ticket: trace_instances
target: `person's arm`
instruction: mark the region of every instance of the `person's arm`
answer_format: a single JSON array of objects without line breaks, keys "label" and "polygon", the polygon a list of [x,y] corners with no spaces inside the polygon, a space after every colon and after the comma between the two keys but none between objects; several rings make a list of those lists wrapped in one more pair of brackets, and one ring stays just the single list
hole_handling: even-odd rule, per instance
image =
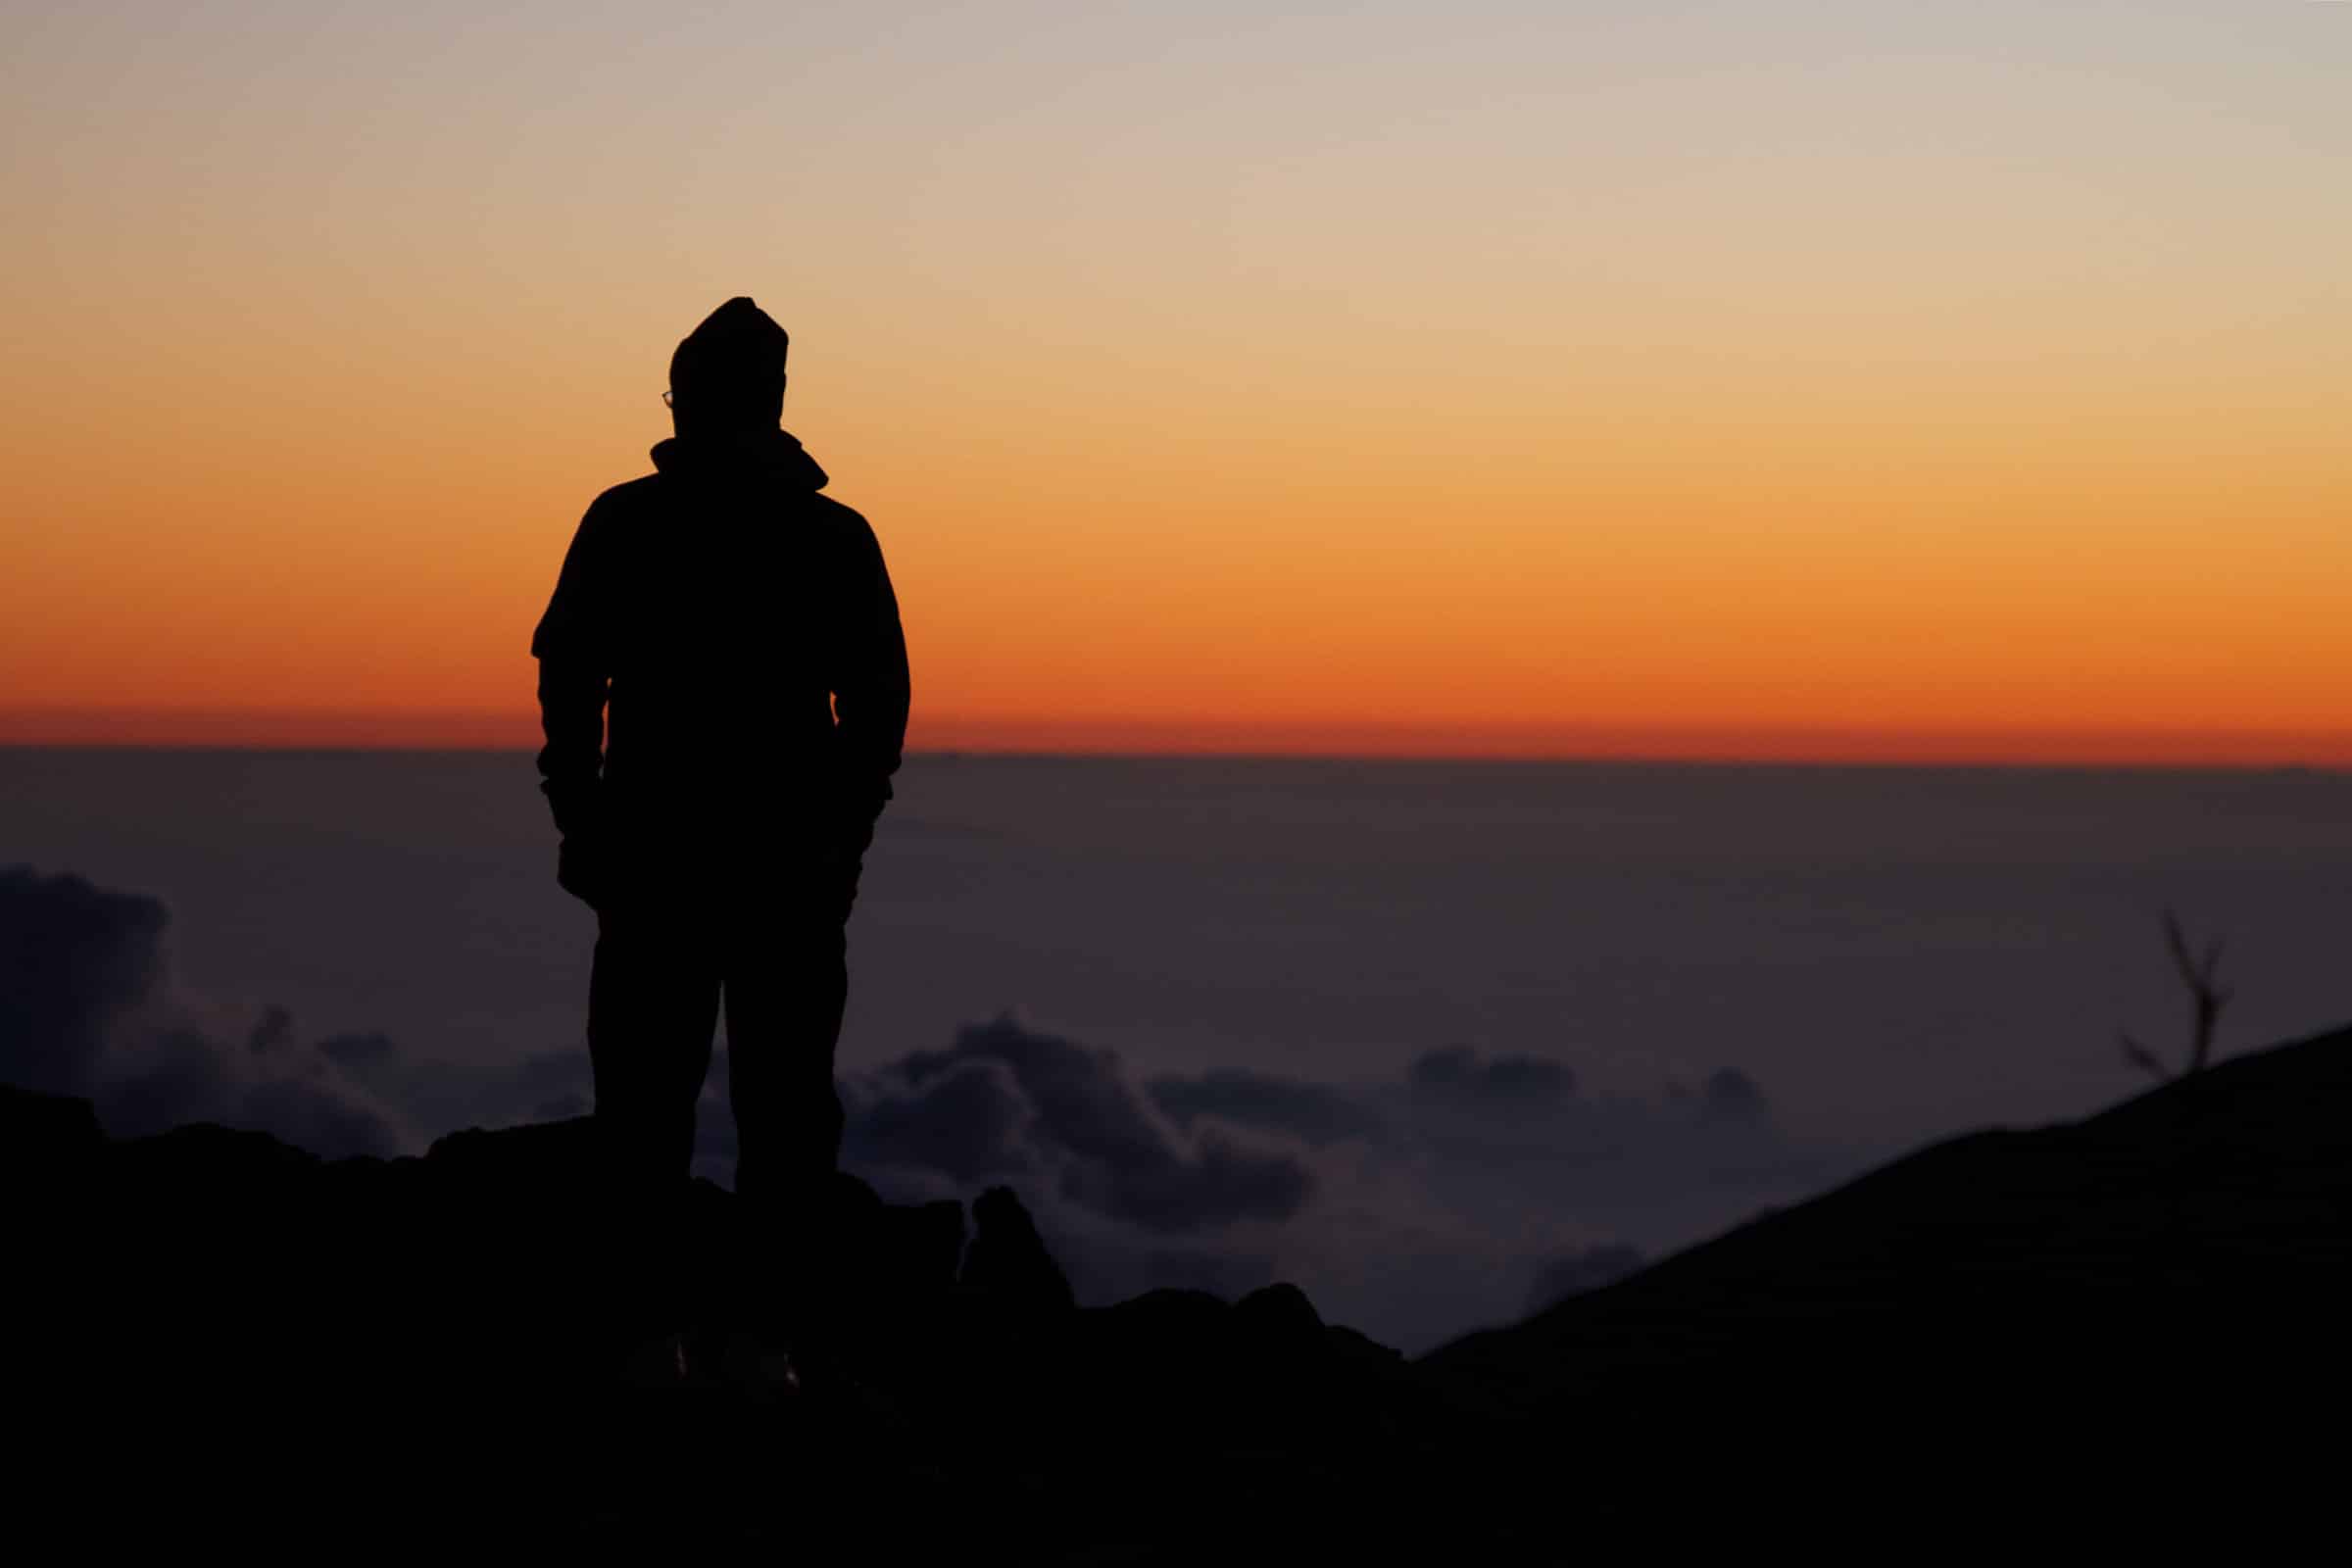
[{"label": "person's arm", "polygon": [[610,679],[591,662],[541,656],[537,689],[545,744],[536,757],[542,791],[549,801],[559,833],[567,838],[594,830],[602,783],[604,717]]},{"label": "person's arm", "polygon": [[584,516],[568,550],[553,596],[535,630],[530,648],[539,664],[537,692],[545,743],[537,757],[537,768],[563,843],[558,879],[566,890],[594,904],[592,861],[599,839],[606,706],[611,680],[607,612],[609,520],[598,503]]},{"label": "person's arm", "polygon": [[831,681],[846,827],[855,854],[861,854],[893,791],[891,781],[901,763],[910,705],[910,681],[907,656],[897,601],[879,546],[869,529],[860,529],[856,582]]}]

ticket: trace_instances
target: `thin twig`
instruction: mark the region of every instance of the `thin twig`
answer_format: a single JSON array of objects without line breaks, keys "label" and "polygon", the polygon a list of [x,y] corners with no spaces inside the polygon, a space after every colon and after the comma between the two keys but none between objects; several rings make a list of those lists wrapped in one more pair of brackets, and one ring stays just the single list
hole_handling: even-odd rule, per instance
[{"label": "thin twig", "polygon": [[2191,1003],[2191,1035],[2185,1065],[2177,1072],[2166,1067],[2158,1056],[2126,1032],[2119,1037],[2126,1061],[2164,1082],[2199,1072],[2207,1065],[2222,1010],[2233,997],[2233,991],[2218,983],[2218,970],[2226,946],[2217,936],[2199,956],[2193,949],[2176,914],[2168,908],[2162,915],[2167,948]]}]

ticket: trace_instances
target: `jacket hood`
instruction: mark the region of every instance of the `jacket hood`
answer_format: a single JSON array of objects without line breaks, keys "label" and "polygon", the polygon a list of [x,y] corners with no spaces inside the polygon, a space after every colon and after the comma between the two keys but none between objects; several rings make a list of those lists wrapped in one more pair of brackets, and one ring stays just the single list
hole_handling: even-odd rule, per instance
[{"label": "jacket hood", "polygon": [[828,475],[791,433],[778,429],[747,442],[704,438],[694,439],[674,437],[661,441],[650,450],[657,470],[666,476],[736,481],[760,479],[787,488],[821,490],[828,482]]}]

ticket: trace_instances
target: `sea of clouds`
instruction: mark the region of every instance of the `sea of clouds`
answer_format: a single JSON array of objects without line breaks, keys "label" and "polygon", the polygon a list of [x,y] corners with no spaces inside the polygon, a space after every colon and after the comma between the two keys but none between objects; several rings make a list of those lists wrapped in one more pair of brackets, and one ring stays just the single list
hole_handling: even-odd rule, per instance
[{"label": "sea of clouds", "polygon": [[[1102,1302],[1166,1285],[1236,1295],[1281,1277],[1300,1282],[1330,1314],[1415,1348],[1621,1276],[1642,1259],[1609,1216],[1720,1207],[1727,1188],[1765,1207],[1818,1188],[1855,1165],[1853,1151],[1804,1145],[1780,1130],[1764,1087],[1734,1063],[1643,1098],[1587,1093],[1570,1064],[1542,1056],[1435,1045],[1394,1076],[1345,1082],[1239,1067],[1142,1074],[1112,1050],[1062,1037],[1008,1014],[968,1024],[946,1043],[844,1075],[845,1163],[893,1199],[967,1198],[1000,1183],[1019,1192],[1067,1264],[1083,1300]],[[24,1087],[89,1098],[114,1136],[133,1137],[199,1120],[261,1130],[328,1157],[420,1153],[430,1129],[552,1120],[589,1112],[594,1095],[584,1049],[555,1050],[473,1068],[412,1053],[380,1031],[308,1036],[282,1006],[243,1012],[189,994],[170,973],[170,909],[156,898],[21,866],[0,871],[0,1077]],[[736,1156],[723,1049],[704,1092],[696,1171],[725,1184]]]}]

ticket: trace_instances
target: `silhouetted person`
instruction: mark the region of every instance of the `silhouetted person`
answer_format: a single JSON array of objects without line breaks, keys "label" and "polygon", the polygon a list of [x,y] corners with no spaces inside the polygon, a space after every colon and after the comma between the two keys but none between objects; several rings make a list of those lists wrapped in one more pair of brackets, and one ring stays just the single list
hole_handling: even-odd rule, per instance
[{"label": "silhouetted person", "polygon": [[532,643],[546,744],[537,760],[562,838],[558,881],[599,914],[588,1020],[597,1122],[616,1173],[651,1192],[684,1177],[692,1160],[696,1108],[723,1001],[739,1149],[738,1192],[798,1212],[834,1171],[843,1125],[832,1064],[846,998],[845,931],[865,852],[899,765],[908,709],[908,669],[897,606],[875,534],[860,514],[818,494],[828,477],[780,423],[788,334],[747,297],[720,306],[678,345],[669,369],[674,437],[652,448],[656,472],[605,491],[583,516]]}]

